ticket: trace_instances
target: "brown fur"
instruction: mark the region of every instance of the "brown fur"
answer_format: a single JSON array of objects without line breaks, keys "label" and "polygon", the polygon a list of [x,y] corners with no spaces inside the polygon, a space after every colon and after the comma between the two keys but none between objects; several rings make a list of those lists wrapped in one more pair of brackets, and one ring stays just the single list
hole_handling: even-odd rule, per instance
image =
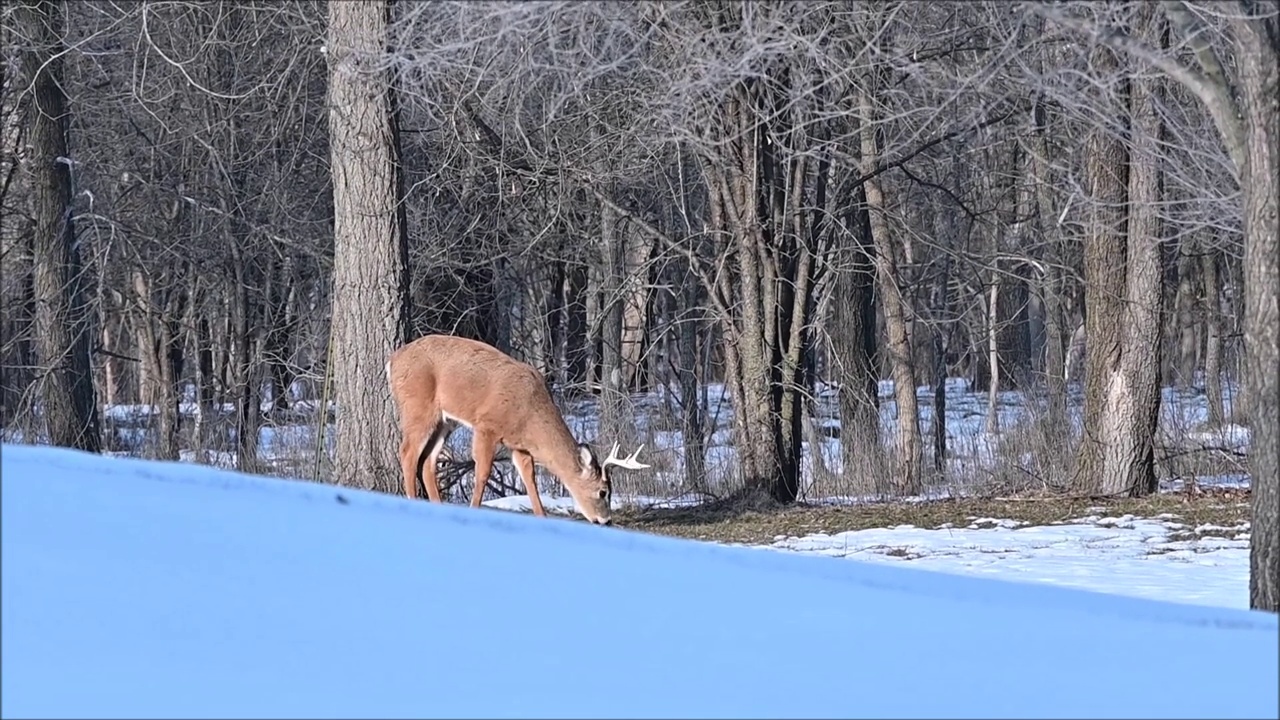
[{"label": "brown fur", "polygon": [[472,456],[475,462],[475,487],[470,506],[479,508],[498,445],[504,445],[512,451],[512,460],[528,492],[535,515],[546,516],[533,476],[535,463],[547,469],[563,483],[588,521],[607,524],[611,518],[611,489],[607,474],[587,447],[576,442],[549,393],[539,370],[479,341],[448,335],[427,335],[394,351],[387,364],[388,383],[400,418],[402,437],[400,453],[405,495],[411,499],[417,497],[416,477],[421,466],[423,485],[431,501],[441,502],[436,475],[436,460],[454,425],[445,416],[469,425],[473,432]]}]

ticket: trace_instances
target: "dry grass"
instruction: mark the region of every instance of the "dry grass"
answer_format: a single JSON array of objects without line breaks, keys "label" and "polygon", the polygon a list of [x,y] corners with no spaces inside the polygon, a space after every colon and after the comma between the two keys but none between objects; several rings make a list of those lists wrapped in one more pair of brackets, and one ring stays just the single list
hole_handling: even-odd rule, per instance
[{"label": "dry grass", "polygon": [[[948,524],[965,528],[976,518],[1016,519],[1036,526],[1058,523],[1089,515],[1154,517],[1165,512],[1177,517],[1178,521],[1192,526],[1211,525],[1235,528],[1250,518],[1248,491],[1231,489],[1193,494],[1163,493],[1145,498],[1101,499],[1051,495],[990,499],[962,499],[915,502],[890,502],[842,506],[820,505],[769,506],[765,503],[723,503],[691,508],[627,510],[617,514],[616,521],[620,527],[658,534],[718,542],[769,543],[779,536],[794,536],[896,526],[906,524],[932,529]],[[1203,532],[1233,537],[1237,530]]]}]

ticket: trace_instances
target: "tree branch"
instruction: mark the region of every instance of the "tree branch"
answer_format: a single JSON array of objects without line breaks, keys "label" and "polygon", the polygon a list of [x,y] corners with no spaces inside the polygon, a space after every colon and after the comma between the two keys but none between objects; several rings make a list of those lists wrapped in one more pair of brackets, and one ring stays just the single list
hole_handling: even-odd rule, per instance
[{"label": "tree branch", "polygon": [[[856,187],[890,170],[900,167],[931,148],[965,133],[986,128],[1003,122],[1026,108],[1022,107],[1015,107],[970,126],[958,128],[926,141],[891,160],[882,160],[870,171],[852,180],[852,186]],[[833,149],[833,156],[856,170],[860,164],[860,160],[838,149]]]},{"label": "tree branch", "polygon": [[1061,14],[1054,5],[1033,3],[1027,5],[1028,9],[1064,27],[1083,33],[1112,48],[1148,63],[1188,89],[1199,98],[1214,119],[1235,169],[1238,180],[1245,164],[1244,133],[1234,99],[1224,75],[1215,73],[1212,67],[1221,73],[1222,67],[1213,50],[1204,42],[1202,54],[1199,45],[1204,41],[1196,39],[1185,23],[1189,22],[1185,4],[1178,2],[1166,2],[1161,4],[1169,18],[1196,52],[1204,72],[1192,68],[1134,38],[1118,28],[1101,27],[1094,22]]},{"label": "tree branch", "polygon": [[717,291],[718,285],[708,273],[702,261],[693,250],[677,242],[655,226],[619,205],[599,188],[597,183],[592,183],[588,177],[581,183],[597,200],[611,209],[621,217],[632,222],[644,233],[655,239],[662,245],[683,255],[687,260],[690,267],[701,279],[718,311],[727,319],[733,317],[724,299],[720,297]]},{"label": "tree branch", "polygon": [[[1204,26],[1190,11],[1183,0],[1164,0],[1160,5],[1172,25],[1177,28],[1197,58],[1213,96],[1212,100],[1196,92],[1214,117],[1238,173],[1243,171],[1246,160],[1245,132],[1240,120],[1241,114],[1237,105],[1231,83],[1219,58],[1204,36]],[[1215,103],[1220,103],[1226,112],[1224,117],[1220,117],[1220,111],[1215,109]]]}]

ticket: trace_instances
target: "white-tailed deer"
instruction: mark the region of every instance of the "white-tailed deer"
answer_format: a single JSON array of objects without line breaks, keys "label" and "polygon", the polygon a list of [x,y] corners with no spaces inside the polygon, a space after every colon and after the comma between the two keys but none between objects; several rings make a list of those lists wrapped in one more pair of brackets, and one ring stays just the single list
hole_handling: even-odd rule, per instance
[{"label": "white-tailed deer", "polygon": [[435,463],[447,439],[460,423],[473,432],[472,453],[475,464],[475,488],[470,505],[479,508],[498,445],[506,446],[529,495],[534,515],[546,516],[535,482],[535,464],[546,468],[564,484],[584,518],[596,524],[610,524],[612,488],[608,468],[642,469],[650,466],[636,461],[640,450],[625,458],[619,458],[617,443],[603,463],[598,461],[588,445],[577,443],[551,397],[541,373],[532,366],[516,360],[484,342],[448,335],[426,335],[394,351],[386,365],[389,387],[398,412],[402,435],[400,455],[405,495],[411,499],[418,497],[416,482],[419,468],[428,499],[441,503]]}]

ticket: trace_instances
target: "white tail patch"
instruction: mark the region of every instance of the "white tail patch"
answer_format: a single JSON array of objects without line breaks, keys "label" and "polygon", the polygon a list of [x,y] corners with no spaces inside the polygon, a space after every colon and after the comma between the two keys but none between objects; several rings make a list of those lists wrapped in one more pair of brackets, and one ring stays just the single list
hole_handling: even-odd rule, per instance
[{"label": "white tail patch", "polygon": [[471,423],[458,417],[451,415],[446,412],[442,412],[442,415],[445,422],[448,422],[461,425],[470,430],[474,429]]}]

